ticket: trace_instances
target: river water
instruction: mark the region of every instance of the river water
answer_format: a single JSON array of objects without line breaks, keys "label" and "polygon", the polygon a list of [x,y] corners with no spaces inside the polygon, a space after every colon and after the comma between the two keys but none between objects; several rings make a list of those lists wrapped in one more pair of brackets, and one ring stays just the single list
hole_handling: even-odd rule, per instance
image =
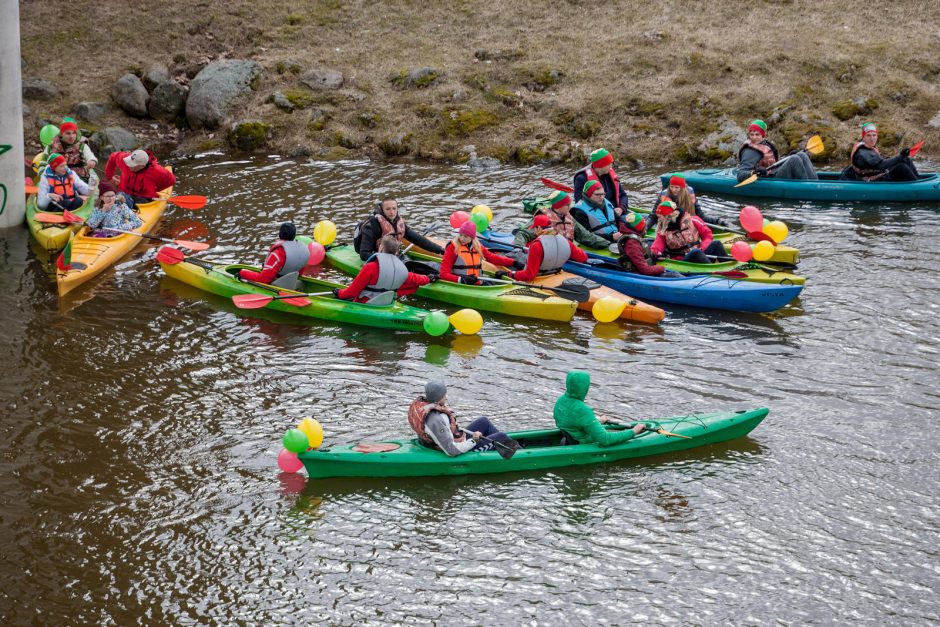
[{"label": "river water", "polygon": [[[938,402],[940,207],[760,203],[764,215],[787,222],[809,284],[799,300],[773,315],[736,314],[670,307],[663,325],[599,324],[580,313],[571,325],[489,316],[479,336],[429,336],[305,322],[261,310],[248,312],[162,276],[149,244],[61,303],[42,257],[30,249],[25,228],[0,233],[0,295],[5,331],[0,339],[3,482],[0,487],[0,618],[6,624],[536,624],[922,624],[940,621]],[[282,432],[307,415],[322,421],[328,444],[407,436],[406,408],[428,378],[447,378],[450,400],[464,418],[486,413],[503,429],[550,426],[552,406],[571,367],[591,371],[593,406],[628,419],[768,405],[772,413],[748,438],[714,447],[635,462],[514,475],[410,480],[307,480],[280,474],[275,463]],[[215,246],[205,258],[259,262],[279,223],[292,218],[305,233],[320,219],[334,219],[344,242],[374,199],[394,194],[412,223],[420,226],[481,202],[494,207],[496,228],[511,228],[521,219],[520,198],[545,192],[538,177],[568,178],[565,169],[508,168],[480,172],[461,167],[364,163],[300,163],[266,156],[236,162],[212,155],[181,162],[177,194],[206,194],[211,202],[199,213],[172,208],[160,233],[210,237]],[[659,173],[643,169],[622,177],[636,205],[651,205]],[[733,216],[740,204],[710,197],[705,207]]]}]

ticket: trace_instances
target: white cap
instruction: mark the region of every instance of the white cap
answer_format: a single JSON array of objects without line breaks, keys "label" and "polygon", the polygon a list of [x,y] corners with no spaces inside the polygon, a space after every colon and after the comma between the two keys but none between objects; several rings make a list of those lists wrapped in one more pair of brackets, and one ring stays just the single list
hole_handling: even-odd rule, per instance
[{"label": "white cap", "polygon": [[139,149],[133,151],[126,157],[123,160],[126,165],[130,167],[140,167],[146,165],[149,161],[149,157],[145,151]]}]

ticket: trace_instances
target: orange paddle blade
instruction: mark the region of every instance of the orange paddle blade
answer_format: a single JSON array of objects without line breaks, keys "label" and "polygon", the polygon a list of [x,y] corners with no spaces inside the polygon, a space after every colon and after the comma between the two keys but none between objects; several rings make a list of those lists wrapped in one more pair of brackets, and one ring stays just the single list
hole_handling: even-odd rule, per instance
[{"label": "orange paddle blade", "polygon": [[71,222],[62,215],[43,212],[35,214],[34,219],[40,222],[55,224],[65,224]]},{"label": "orange paddle blade", "polygon": [[233,303],[239,308],[244,309],[255,309],[262,308],[274,300],[274,296],[263,295],[259,294],[242,294],[233,296],[232,299]]},{"label": "orange paddle blade", "polygon": [[176,239],[172,242],[179,246],[195,251],[204,251],[210,248],[210,244],[204,242],[200,242]]},{"label": "orange paddle blade", "polygon": [[160,262],[170,265],[174,265],[183,262],[186,258],[184,253],[178,249],[167,246],[163,246],[159,250],[155,258]]},{"label": "orange paddle blade", "polygon": [[197,210],[203,208],[207,202],[207,198],[205,196],[193,195],[187,196],[177,196],[166,199],[168,203],[184,208],[192,210]]},{"label": "orange paddle blade", "polygon": [[26,185],[24,188],[26,194],[37,194],[38,192],[38,187],[37,187],[33,185]]},{"label": "orange paddle blade", "polygon": [[922,140],[918,142],[910,149],[910,157],[914,156],[920,151],[924,144],[925,140]]},{"label": "orange paddle blade", "polygon": [[548,187],[556,190],[565,192],[570,193],[575,190],[571,187],[543,176],[540,181]]},{"label": "orange paddle blade", "polygon": [[62,216],[68,221],[72,223],[80,223],[84,221],[83,218],[65,209]]},{"label": "orange paddle blade", "polygon": [[308,306],[313,303],[309,299],[302,296],[292,295],[288,292],[279,292],[279,295],[275,298],[283,301],[288,304],[300,307]]}]

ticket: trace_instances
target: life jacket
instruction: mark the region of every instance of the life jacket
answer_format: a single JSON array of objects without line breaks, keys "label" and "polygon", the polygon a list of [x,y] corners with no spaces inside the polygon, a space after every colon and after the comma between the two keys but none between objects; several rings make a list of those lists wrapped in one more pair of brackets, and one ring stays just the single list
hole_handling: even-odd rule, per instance
[{"label": "life jacket", "polygon": [[87,143],[87,139],[83,137],[78,139],[66,149],[61,139],[61,135],[56,135],[53,139],[48,149],[48,154],[58,153],[65,157],[67,165],[74,170],[81,176],[85,173],[85,161],[82,155],[83,144]]},{"label": "life jacket", "polygon": [[[452,273],[461,276],[479,276],[482,269],[482,254],[478,252],[473,246],[462,245],[455,251],[457,255],[452,267]],[[453,243],[448,244],[453,246]]]},{"label": "life jacket", "polygon": [[737,155],[738,161],[741,161],[741,156],[745,148],[750,148],[756,150],[762,154],[762,157],[757,164],[758,167],[766,168],[774,164],[779,158],[777,150],[773,144],[766,140],[764,140],[756,145],[748,141],[742,144],[738,151]]},{"label": "life jacket", "polygon": [[72,178],[73,172],[71,169],[67,169],[66,173],[61,176],[55,173],[51,167],[47,167],[44,175],[48,180],[50,187],[50,192],[57,194],[70,201],[76,197],[74,185]]},{"label": "life jacket", "polygon": [[604,236],[611,236],[618,231],[617,222],[617,217],[615,213],[613,204],[605,198],[603,207],[599,207],[592,204],[582,197],[572,210],[582,211],[589,221],[588,227],[591,232],[597,234]]},{"label": "life jacket", "polygon": [[436,411],[444,414],[449,417],[451,430],[455,441],[462,442],[466,440],[466,435],[460,430],[455,416],[452,410],[446,406],[428,401],[422,396],[412,402],[408,410],[408,420],[411,427],[415,432],[421,442],[430,447],[435,448],[439,448],[432,438],[426,433],[425,426],[425,421],[429,412]]},{"label": "life jacket", "polygon": [[857,141],[851,150],[850,157],[851,168],[859,178],[866,178],[880,176],[884,174],[884,171],[875,169],[863,169],[856,166],[854,160],[854,156],[859,149],[863,147],[872,150],[881,157],[880,151],[875,147],[866,146],[863,141]]},{"label": "life jacket", "polygon": [[570,240],[574,240],[575,232],[575,228],[573,218],[569,215],[564,215],[559,214],[552,209],[548,209],[546,214],[550,218],[553,230]]},{"label": "life jacket", "polygon": [[[608,172],[614,189],[614,199],[612,204],[615,206],[619,206],[619,193],[620,187],[618,178],[613,168],[611,167]],[[588,166],[581,170],[586,173],[587,181],[596,181],[602,184],[597,174],[596,174],[591,166]],[[605,195],[606,193],[606,187],[605,189]]]},{"label": "life jacket", "polygon": [[675,230],[671,230],[667,228],[660,231],[665,241],[666,251],[670,256],[682,255],[692,248],[696,247],[701,241],[701,237],[698,231],[695,227],[691,216],[686,212],[682,211],[679,220],[679,228]]},{"label": "life jacket", "polygon": [[620,265],[628,272],[636,272],[638,271],[625,253],[625,244],[630,240],[637,241],[640,245],[642,249],[642,255],[646,258],[648,265],[654,265],[650,248],[651,241],[634,233],[626,233],[618,241],[618,248],[621,254],[619,261]]},{"label": "life jacket", "polygon": [[378,263],[379,269],[378,277],[373,284],[369,285],[362,290],[360,296],[366,298],[366,302],[371,302],[383,295],[391,293],[393,297],[399,288],[406,282],[408,275],[408,270],[404,263],[395,255],[387,253],[374,253],[367,262],[374,260]]},{"label": "life jacket", "polygon": [[549,274],[558,272],[571,256],[571,244],[569,240],[562,235],[555,234],[551,235],[540,235],[536,241],[540,242],[543,250],[543,258],[539,270],[539,274]]},{"label": "life jacket", "polygon": [[382,236],[393,234],[400,242],[404,239],[406,228],[406,224],[399,214],[396,218],[394,226],[381,212],[376,215],[377,222],[382,230]]},{"label": "life jacket", "polygon": [[272,252],[278,248],[284,249],[286,260],[284,264],[275,277],[277,278],[300,271],[307,265],[310,255],[308,247],[302,243],[295,240],[279,240],[268,249]]}]

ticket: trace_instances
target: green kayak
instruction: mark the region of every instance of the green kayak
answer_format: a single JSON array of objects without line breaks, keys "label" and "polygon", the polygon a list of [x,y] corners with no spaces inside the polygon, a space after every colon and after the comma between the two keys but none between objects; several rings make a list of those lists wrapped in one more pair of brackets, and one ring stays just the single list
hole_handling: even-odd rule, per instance
[{"label": "green kayak", "polygon": [[[507,434],[524,446],[509,459],[503,459],[497,451],[471,452],[452,458],[440,451],[423,446],[415,439],[388,441],[379,445],[358,443],[311,450],[298,455],[310,478],[351,477],[404,477],[482,474],[544,469],[609,462],[673,452],[726,441],[747,435],[767,416],[769,408],[691,415],[643,422],[651,429],[661,428],[684,438],[647,431],[624,443],[606,448],[592,444],[560,445],[561,435],[558,429],[514,432]],[[393,447],[397,448],[382,452],[360,452]]]}]

